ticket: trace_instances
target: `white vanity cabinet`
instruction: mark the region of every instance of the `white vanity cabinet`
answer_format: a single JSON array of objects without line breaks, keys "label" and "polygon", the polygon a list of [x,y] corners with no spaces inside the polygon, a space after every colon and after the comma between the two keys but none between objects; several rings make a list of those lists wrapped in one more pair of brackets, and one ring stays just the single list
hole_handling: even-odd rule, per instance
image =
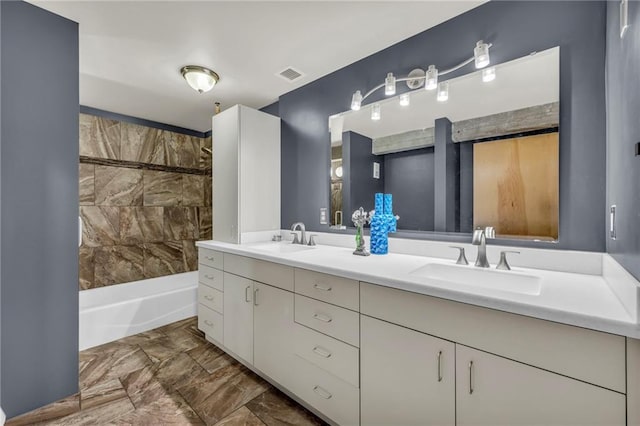
[{"label": "white vanity cabinet", "polygon": [[625,405],[625,395],[556,374],[461,345],[456,345],[456,407],[457,425],[462,426],[528,425],[571,426],[591,425],[622,426],[626,424]]},{"label": "white vanity cabinet", "polygon": [[218,344],[223,344],[223,313],[224,309],[223,302],[224,295],[223,270],[223,253],[209,249],[199,248],[198,293],[198,328],[206,334],[208,338]]},{"label": "white vanity cabinet", "polygon": [[443,426],[448,425],[455,425],[456,414],[455,399],[455,344],[450,342],[376,319],[361,315],[361,424],[374,426],[403,425]]},{"label": "white vanity cabinet", "polygon": [[213,155],[213,206],[225,208],[216,208],[213,221],[214,240],[236,243],[242,242],[242,234],[248,232],[280,230],[280,119],[269,114],[241,105],[236,105],[214,116],[212,121]]},{"label": "white vanity cabinet", "polygon": [[255,367],[283,386],[289,387],[291,380],[291,362],[293,355],[293,325],[294,297],[293,293],[265,284],[254,282],[254,311],[253,315],[254,323],[254,356],[253,361]]},{"label": "white vanity cabinet", "polygon": [[254,308],[253,304],[254,298],[254,282],[245,278],[224,272],[225,289],[224,296],[224,346],[248,363],[253,363],[254,355]]}]

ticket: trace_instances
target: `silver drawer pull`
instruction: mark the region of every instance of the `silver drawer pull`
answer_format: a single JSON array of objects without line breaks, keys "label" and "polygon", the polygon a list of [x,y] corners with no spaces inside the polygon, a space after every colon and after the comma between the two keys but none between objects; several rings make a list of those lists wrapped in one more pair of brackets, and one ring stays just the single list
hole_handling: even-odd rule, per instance
[{"label": "silver drawer pull", "polygon": [[325,287],[320,285],[316,283],[316,284],[313,285],[314,288],[318,290],[327,291],[331,291],[332,289],[332,287]]},{"label": "silver drawer pull", "polygon": [[468,366],[469,372],[469,394],[473,394],[474,390],[473,383],[473,361],[470,361]]},{"label": "silver drawer pull", "polygon": [[206,295],[205,294],[204,298],[209,301],[213,301],[214,300],[214,296]]},{"label": "silver drawer pull", "polygon": [[315,392],[323,398],[326,399],[330,399],[332,396],[332,394],[321,387],[317,385],[313,387],[314,392]]},{"label": "silver drawer pull", "polygon": [[317,314],[317,313],[313,315],[313,319],[314,317],[315,319],[323,322],[328,323],[332,322],[332,318],[330,316],[323,314]]},{"label": "silver drawer pull", "polygon": [[204,323],[209,326],[212,327],[214,326],[214,323],[208,320],[204,320]]},{"label": "silver drawer pull", "polygon": [[213,262],[215,259],[213,256],[205,256],[206,259]]},{"label": "silver drawer pull", "polygon": [[325,358],[330,358],[332,355],[332,353],[328,350],[320,346],[316,346],[311,350],[316,354]]},{"label": "silver drawer pull", "polygon": [[442,364],[441,360],[442,356],[442,351],[439,351],[438,355],[437,356],[437,368],[438,382],[440,382],[443,380],[442,369]]},{"label": "silver drawer pull", "polygon": [[205,274],[204,276],[205,278],[210,280],[214,280],[214,276],[212,275]]},{"label": "silver drawer pull", "polygon": [[248,295],[249,291],[251,288],[251,286],[247,286],[245,289],[245,301],[246,303],[250,303],[251,302]]}]

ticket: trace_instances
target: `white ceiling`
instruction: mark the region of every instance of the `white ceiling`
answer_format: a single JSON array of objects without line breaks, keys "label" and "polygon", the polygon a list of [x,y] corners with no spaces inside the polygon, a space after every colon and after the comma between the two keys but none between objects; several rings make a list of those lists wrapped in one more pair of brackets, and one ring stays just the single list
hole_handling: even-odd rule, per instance
[{"label": "white ceiling", "polygon": [[[221,102],[223,109],[238,103],[259,109],[277,100],[281,95],[475,7],[485,1],[318,1],[226,1],[63,1],[31,0],[34,4],[78,22],[80,29],[80,103],[84,105],[202,131],[209,130],[214,101]],[[189,87],[178,72],[181,67],[190,64],[206,66],[216,71],[222,78],[210,93],[200,95]],[[275,75],[290,66],[305,74],[292,84]]]},{"label": "white ceiling", "polygon": [[371,120],[371,105],[365,105],[358,111],[347,111],[329,118],[332,145],[341,145],[343,131],[354,131],[373,139],[409,131],[434,127],[435,120],[444,117],[455,122],[559,101],[559,47],[550,49],[501,64],[495,65],[496,79],[487,83],[482,82],[481,71],[473,69],[473,64],[468,65],[471,73],[449,80],[449,99],[445,102],[437,102],[436,91],[428,91],[422,88],[411,93],[411,105],[404,107],[399,105],[398,96],[381,101],[381,119],[377,121]]}]

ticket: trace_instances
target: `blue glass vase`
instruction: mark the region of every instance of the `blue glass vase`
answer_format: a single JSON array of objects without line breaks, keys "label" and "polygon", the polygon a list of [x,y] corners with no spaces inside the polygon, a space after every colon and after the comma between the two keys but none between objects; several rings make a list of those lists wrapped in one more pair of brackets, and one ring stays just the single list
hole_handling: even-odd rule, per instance
[{"label": "blue glass vase", "polygon": [[396,232],[396,219],[393,213],[392,194],[375,193],[375,209],[374,214],[371,220],[370,243],[370,250],[372,254],[384,255],[388,253],[388,232]]}]

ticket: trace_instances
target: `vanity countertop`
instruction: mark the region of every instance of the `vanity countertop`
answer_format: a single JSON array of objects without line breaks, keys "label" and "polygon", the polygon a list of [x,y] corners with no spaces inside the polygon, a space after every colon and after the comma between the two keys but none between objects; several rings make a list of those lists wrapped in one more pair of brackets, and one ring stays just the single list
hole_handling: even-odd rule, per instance
[{"label": "vanity countertop", "polygon": [[[340,247],[320,245],[310,249],[293,252],[286,252],[291,242],[243,244],[238,245],[214,241],[201,241],[196,244],[201,247],[305,269],[460,302],[572,325],[640,339],[640,326],[637,319],[629,313],[607,281],[603,276],[515,267],[510,271],[483,270],[472,265],[464,266],[455,265],[455,260],[404,254],[373,255],[366,257],[352,255],[353,249]],[[428,264],[437,265],[438,270],[454,271],[458,268],[471,268],[480,274],[484,273],[540,277],[540,294],[518,293],[496,289],[488,289],[471,284],[462,285],[418,275],[411,273]]]}]

